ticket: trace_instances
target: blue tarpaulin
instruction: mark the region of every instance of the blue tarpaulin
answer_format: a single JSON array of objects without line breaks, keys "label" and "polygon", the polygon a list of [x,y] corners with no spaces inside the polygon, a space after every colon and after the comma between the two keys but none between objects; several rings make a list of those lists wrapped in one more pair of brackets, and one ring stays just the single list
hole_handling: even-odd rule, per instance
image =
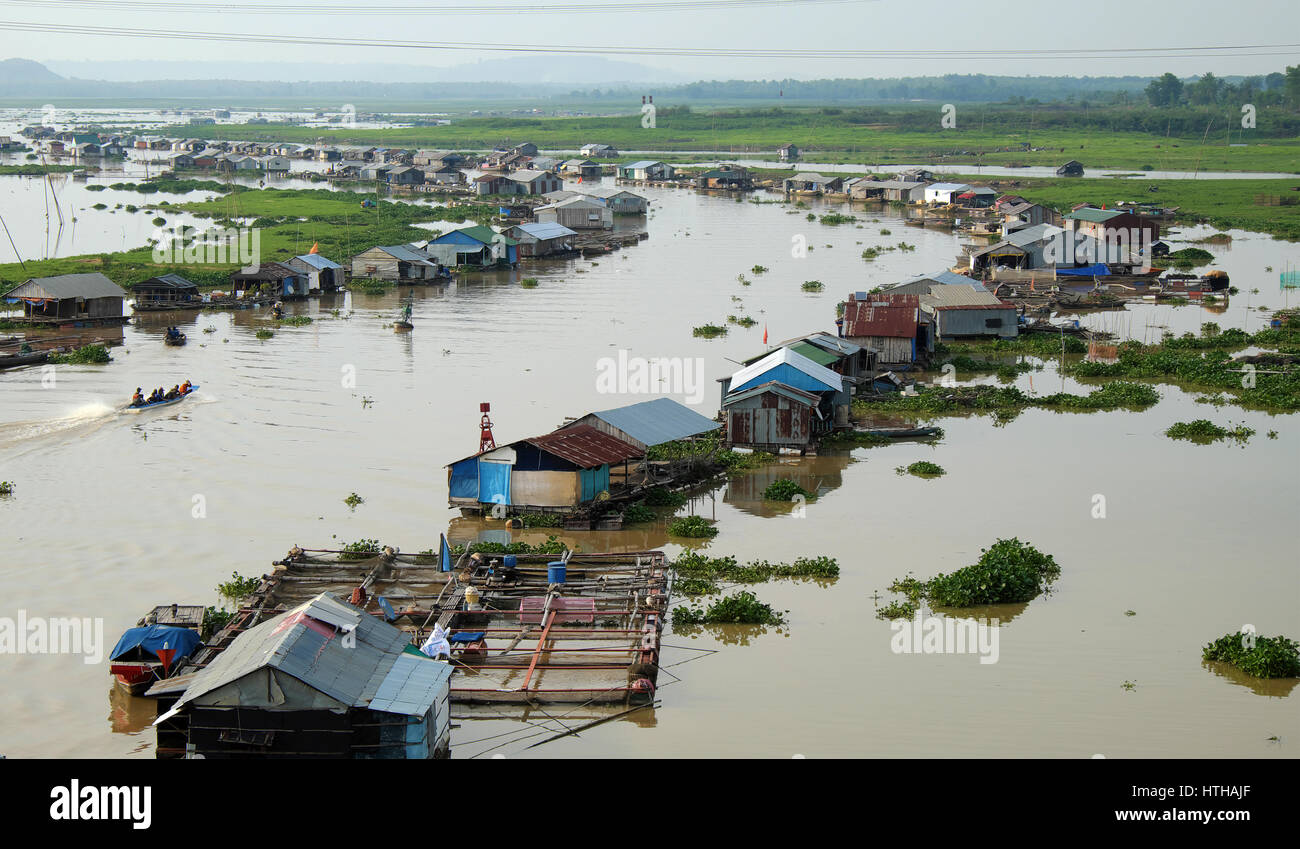
[{"label": "blue tarpaulin", "polygon": [[160,625],[156,624],[128,629],[119,640],[110,655],[110,660],[115,660],[137,648],[150,652],[156,656],[159,649],[171,649],[176,651],[171,663],[181,658],[189,656],[202,643],[198,632],[188,628]]},{"label": "blue tarpaulin", "polygon": [[1110,275],[1109,267],[1103,263],[1094,263],[1096,264],[1078,268],[1057,268],[1056,271],[1057,276],[1100,276]]},{"label": "blue tarpaulin", "polygon": [[440,540],[440,555],[439,553],[441,571],[446,572],[452,571],[453,561],[451,550],[444,535]]}]

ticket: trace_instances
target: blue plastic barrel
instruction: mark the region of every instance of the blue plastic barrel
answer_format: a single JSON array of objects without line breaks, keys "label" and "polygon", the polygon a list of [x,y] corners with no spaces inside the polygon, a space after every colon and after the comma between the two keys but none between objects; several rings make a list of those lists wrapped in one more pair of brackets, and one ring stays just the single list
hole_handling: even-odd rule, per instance
[{"label": "blue plastic barrel", "polygon": [[566,582],[566,565],[564,561],[553,561],[548,563],[548,582],[552,584],[561,584]]},{"label": "blue plastic barrel", "polygon": [[514,568],[517,563],[517,556],[512,554],[506,554],[503,559],[505,568]]}]

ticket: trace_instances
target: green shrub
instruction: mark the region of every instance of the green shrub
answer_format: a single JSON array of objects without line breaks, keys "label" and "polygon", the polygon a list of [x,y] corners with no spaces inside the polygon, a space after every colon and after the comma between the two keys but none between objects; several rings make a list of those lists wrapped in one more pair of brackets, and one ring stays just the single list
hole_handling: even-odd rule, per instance
[{"label": "green shrub", "polygon": [[715,601],[706,608],[696,608],[678,607],[673,610],[673,624],[681,626],[715,624],[784,625],[785,617],[769,605],[759,601],[754,594],[746,591],[741,591],[732,595],[726,596]]},{"label": "green shrub", "polygon": [[73,351],[61,354],[51,354],[46,362],[60,364],[107,364],[111,359],[107,348],[101,345],[92,344],[81,347]]},{"label": "green shrub", "polygon": [[622,516],[624,524],[640,524],[654,521],[659,517],[655,511],[641,503],[636,503],[630,505],[624,509]]},{"label": "green shrub", "polygon": [[644,501],[645,505],[656,506],[679,507],[687,502],[687,497],[679,492],[662,487],[657,487],[647,491]]},{"label": "green shrub", "polygon": [[1060,575],[1060,568],[1051,557],[1014,538],[1009,540],[1001,539],[983,552],[976,564],[959,569],[948,575],[940,573],[926,585],[925,593],[932,603],[943,606],[962,607],[989,604],[1028,601],[1040,594]]},{"label": "green shrub", "polygon": [[343,561],[365,560],[378,555],[381,550],[381,546],[377,539],[361,539],[354,542],[343,545],[339,559]]},{"label": "green shrub", "polygon": [[905,467],[899,467],[895,470],[900,474],[910,474],[918,477],[929,478],[937,477],[946,474],[945,470],[936,464],[928,461],[917,461]]},{"label": "green shrub", "polygon": [[710,339],[719,337],[727,334],[727,328],[723,326],[708,324],[693,328],[692,335],[696,337]]}]

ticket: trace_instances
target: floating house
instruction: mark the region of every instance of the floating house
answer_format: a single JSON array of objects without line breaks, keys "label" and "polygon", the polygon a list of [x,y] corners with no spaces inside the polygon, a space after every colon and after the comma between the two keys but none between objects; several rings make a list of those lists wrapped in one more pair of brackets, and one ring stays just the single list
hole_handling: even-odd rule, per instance
[{"label": "floating house", "polygon": [[989,208],[993,206],[997,197],[996,191],[986,187],[976,187],[960,193],[956,196],[956,202],[964,208],[975,209]]},{"label": "floating house", "polygon": [[603,204],[586,197],[573,197],[565,200],[537,207],[534,211],[535,216],[539,222],[557,223],[574,230],[613,229],[613,210]]},{"label": "floating house", "polygon": [[800,152],[797,146],[791,143],[788,143],[780,146],[777,150],[780,161],[792,161],[799,158]]},{"label": "floating house", "polygon": [[429,240],[423,247],[424,252],[444,266],[474,266],[513,265],[518,261],[517,243],[512,239],[485,226],[479,225],[457,229]]},{"label": "floating house", "polygon": [[1070,160],[1059,167],[1055,172],[1057,176],[1064,177],[1082,177],[1084,173],[1084,167],[1082,163],[1076,160]]},{"label": "floating house", "polygon": [[973,187],[967,184],[942,182],[930,184],[924,189],[923,196],[924,203],[942,205],[955,204],[959,195],[972,191]]},{"label": "floating house", "polygon": [[550,171],[534,169],[521,169],[509,174],[506,179],[515,183],[520,187],[519,194],[540,195],[550,191],[557,191],[563,189],[563,182],[561,178]]},{"label": "floating house", "polygon": [[649,202],[647,198],[614,186],[594,186],[584,192],[586,197],[611,209],[615,215],[643,215],[647,213]]},{"label": "floating house", "polygon": [[613,146],[606,144],[594,143],[590,143],[581,147],[580,152],[582,156],[592,158],[612,158],[618,156],[618,152]]},{"label": "floating house", "polygon": [[425,180],[424,171],[413,166],[399,166],[388,169],[385,181],[391,185],[405,185],[410,186],[423,184]]},{"label": "floating house", "polygon": [[991,293],[966,286],[940,286],[932,289],[930,294],[921,296],[921,308],[936,318],[935,338],[939,341],[953,338],[990,336],[1012,338],[1018,335],[1018,313],[1015,304],[1002,301]]},{"label": "floating house", "polygon": [[718,423],[669,398],[658,398],[612,409],[590,413],[566,423],[561,429],[588,426],[645,450],[652,446],[699,436],[718,429]]},{"label": "floating house", "polygon": [[352,278],[363,278],[416,283],[435,282],[444,278],[443,269],[432,257],[411,245],[394,245],[390,246],[376,246],[353,257],[351,274]]},{"label": "floating house", "polygon": [[[720,378],[723,413],[727,411],[727,400],[733,395],[771,382],[775,382],[816,395],[819,399],[817,407],[819,419],[824,425],[817,425],[828,430],[838,424],[847,424],[852,382],[842,375],[787,347],[783,347],[744,367],[729,377]],[[824,431],[815,428],[814,437]]]},{"label": "floating house", "polygon": [[563,161],[559,168],[561,174],[579,177],[583,179],[600,179],[603,169],[601,165],[589,159],[576,158]]},{"label": "floating house", "polygon": [[134,284],[131,291],[134,297],[133,310],[138,311],[151,311],[175,309],[194,309],[202,306],[202,298],[197,285],[182,276],[175,274],[166,274]]},{"label": "floating house", "polygon": [[567,253],[573,250],[574,239],[578,234],[573,229],[553,223],[534,222],[517,225],[508,231],[509,236],[518,243],[518,253],[521,258],[548,256]]},{"label": "floating house", "polygon": [[852,293],[846,303],[841,324],[841,331],[845,339],[873,353],[877,368],[906,368],[933,351],[933,318],[921,310],[921,296],[916,294]]},{"label": "floating house", "polygon": [[733,165],[723,165],[716,168],[709,169],[695,176],[693,180],[694,185],[697,189],[748,191],[754,188],[753,179],[748,170],[742,167]]},{"label": "floating house", "polygon": [[[971,277],[945,270],[922,274],[893,285],[883,287],[882,291],[889,294],[907,294],[924,295],[929,294],[932,289],[938,286],[959,285],[984,289],[980,281]],[[857,292],[857,301],[865,301],[867,293]]]},{"label": "floating house", "polygon": [[149,692],[171,706],[157,717],[159,749],[207,759],[278,758],[432,759],[449,757],[451,665],[424,656],[411,646],[408,633],[325,592],[238,635],[219,655],[199,671],[164,680]]},{"label": "floating house", "polygon": [[572,513],[610,492],[610,465],[623,465],[625,479],[628,461],[644,456],[644,449],[586,425],[564,428],[542,436],[519,440],[466,458],[448,465],[449,506],[476,513],[487,511],[497,504],[509,506],[511,512],[553,512]]},{"label": "floating house", "polygon": [[837,193],[841,190],[843,183],[843,178],[837,177],[829,177],[813,172],[803,172],[782,180],[783,191],[788,194],[830,194]]},{"label": "floating house", "polygon": [[309,253],[291,258],[285,264],[306,276],[309,292],[334,292],[345,283],[345,270],[343,266],[328,259],[317,253]]},{"label": "floating house", "polygon": [[126,322],[122,305],[127,293],[102,273],[92,272],[30,279],[5,293],[2,297],[9,303],[23,303],[23,321],[57,324],[109,324]]},{"label": "floating house", "polygon": [[[851,340],[823,332],[815,332],[776,343],[775,348],[787,347],[818,364],[830,369],[847,378],[854,384],[865,378],[874,368],[873,353]],[[742,361],[742,365],[750,365],[770,355],[771,350]]]},{"label": "floating house", "polygon": [[832,431],[831,424],[821,415],[819,395],[792,387],[777,381],[769,381],[746,390],[732,393],[723,402],[723,412],[726,423],[727,443],[775,453],[785,448],[805,452],[814,448],[818,437]]},{"label": "floating house", "polygon": [[671,179],[675,174],[675,167],[662,162],[650,160],[642,160],[636,162],[617,166],[617,174],[620,179],[639,181],[655,181]]},{"label": "floating house", "polygon": [[231,274],[231,284],[237,291],[241,290],[248,294],[255,293],[279,299],[298,299],[307,297],[309,293],[307,275],[297,269],[278,262],[262,262],[253,272],[237,271]]}]

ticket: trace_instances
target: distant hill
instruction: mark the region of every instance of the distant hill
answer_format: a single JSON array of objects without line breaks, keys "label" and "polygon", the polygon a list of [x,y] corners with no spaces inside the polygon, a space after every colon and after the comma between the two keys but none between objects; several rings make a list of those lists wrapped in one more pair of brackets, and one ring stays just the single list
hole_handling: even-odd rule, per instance
[{"label": "distant hill", "polygon": [[0,61],[0,83],[38,83],[62,81],[64,78],[50,70],[44,65],[38,62],[26,59],[12,58]]}]

